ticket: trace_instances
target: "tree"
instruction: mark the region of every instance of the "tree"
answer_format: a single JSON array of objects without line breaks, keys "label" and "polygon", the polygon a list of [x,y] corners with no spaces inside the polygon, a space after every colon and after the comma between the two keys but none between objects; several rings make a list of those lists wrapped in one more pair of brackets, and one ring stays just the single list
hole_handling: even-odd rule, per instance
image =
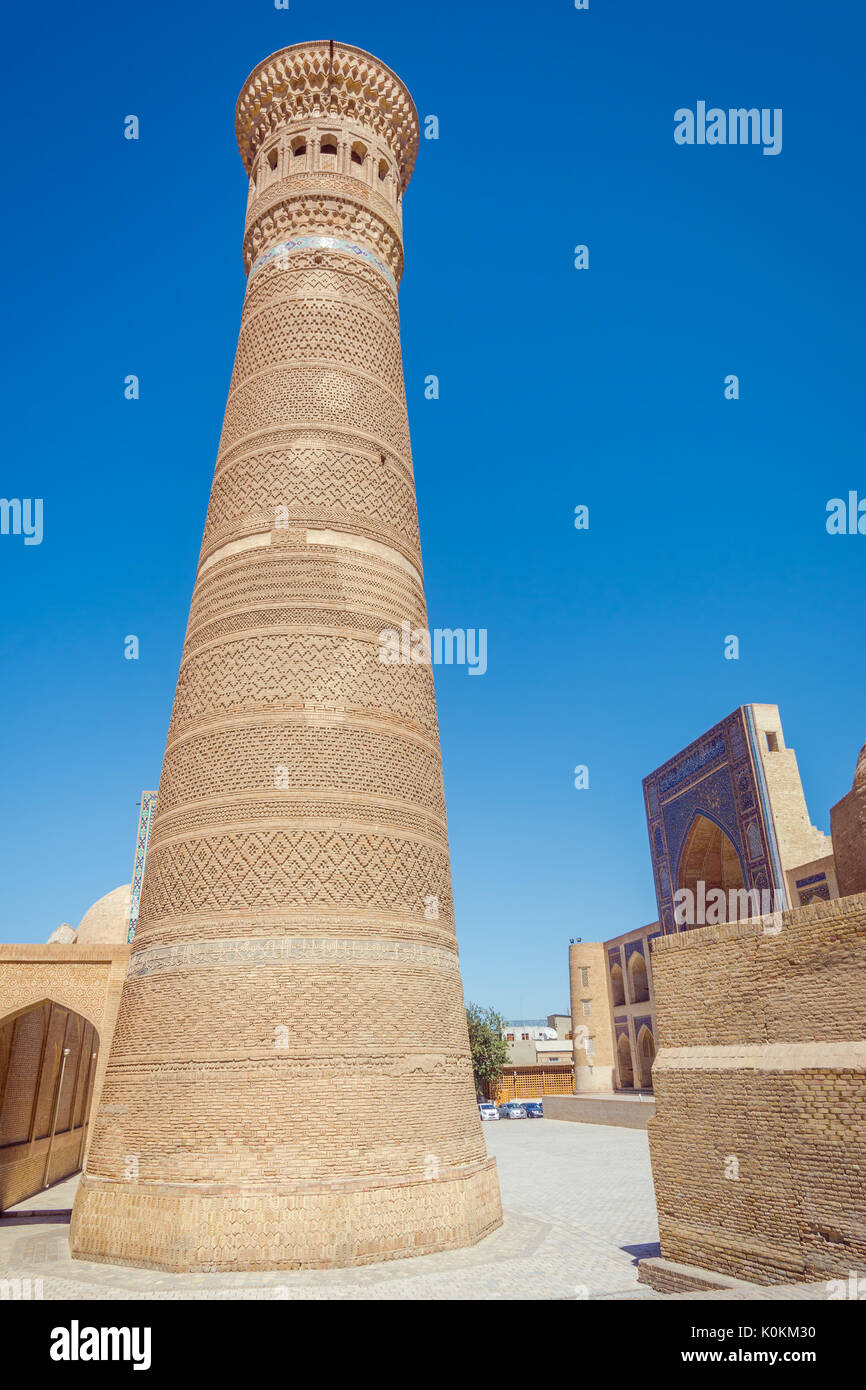
[{"label": "tree", "polygon": [[466,1008],[466,1014],[476,1094],[482,1094],[486,1087],[492,1088],[508,1061],[508,1046],[503,1034],[507,1023],[496,1010],[469,1003]]}]

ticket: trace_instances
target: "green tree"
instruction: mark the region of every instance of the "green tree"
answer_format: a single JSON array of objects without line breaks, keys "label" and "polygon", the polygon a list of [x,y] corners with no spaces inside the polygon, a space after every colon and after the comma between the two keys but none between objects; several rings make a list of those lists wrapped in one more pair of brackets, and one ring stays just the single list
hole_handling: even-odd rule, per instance
[{"label": "green tree", "polygon": [[465,1007],[476,1093],[483,1094],[485,1087],[492,1088],[508,1061],[508,1046],[503,1036],[507,1021],[495,1010],[470,1003]]}]

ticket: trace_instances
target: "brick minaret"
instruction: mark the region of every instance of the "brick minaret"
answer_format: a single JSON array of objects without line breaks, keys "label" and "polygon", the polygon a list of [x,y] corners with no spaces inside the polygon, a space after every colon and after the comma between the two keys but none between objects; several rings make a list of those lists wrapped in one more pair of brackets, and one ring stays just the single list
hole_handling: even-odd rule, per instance
[{"label": "brick minaret", "polygon": [[74,1208],[70,1243],[76,1257],[178,1270],[281,1268],[355,1264],[471,1244],[502,1220],[495,1166],[486,1156],[474,1095],[453,918],[441,766],[432,674],[428,664],[382,664],[378,645],[382,629],[427,626],[400,347],[397,290],[403,264],[401,205],[418,147],[418,117],[407,89],[387,67],[363,51],[325,41],[295,45],[267,59],[250,76],[237,105],[236,129],[250,183],[243,251],[249,280],[162,773],[135,942],[86,1171]]}]

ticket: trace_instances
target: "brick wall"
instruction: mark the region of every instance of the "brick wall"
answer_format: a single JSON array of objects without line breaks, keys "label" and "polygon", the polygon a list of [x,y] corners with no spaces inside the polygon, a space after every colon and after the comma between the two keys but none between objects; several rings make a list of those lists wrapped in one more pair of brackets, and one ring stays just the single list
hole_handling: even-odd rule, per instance
[{"label": "brick wall", "polygon": [[702,928],[657,940],[652,956],[659,1050],[653,1072],[657,1109],[649,1131],[663,1258],[765,1284],[840,1278],[866,1264],[866,893],[832,902],[820,902],[771,918]]},{"label": "brick wall", "polygon": [[830,812],[836,867],[840,892],[847,894],[866,892],[866,784],[856,782],[852,790],[833,807]]},{"label": "brick wall", "polygon": [[[576,1092],[597,1090],[608,1092],[614,1089],[614,1047],[608,979],[607,956],[602,942],[581,942],[569,947],[569,963]],[[585,1045],[586,1033],[586,1029],[593,1045],[591,1059],[587,1054]],[[585,1000],[589,1007],[589,1014],[584,1011]]]}]

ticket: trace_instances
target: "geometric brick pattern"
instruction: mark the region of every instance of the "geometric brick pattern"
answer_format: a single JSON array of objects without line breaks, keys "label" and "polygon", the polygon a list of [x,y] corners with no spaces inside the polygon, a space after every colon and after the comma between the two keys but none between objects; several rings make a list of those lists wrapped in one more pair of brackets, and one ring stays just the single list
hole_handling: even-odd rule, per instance
[{"label": "geometric brick pattern", "polygon": [[238,524],[260,524],[272,527],[277,506],[286,508],[289,521],[322,515],[356,521],[360,516],[377,523],[377,531],[393,545],[401,540],[420,558],[412,479],[395,466],[383,466],[379,458],[328,449],[298,448],[288,457],[286,452],[254,450],[235,456],[229,465],[218,474],[212,490],[204,542],[205,550],[215,548],[237,530]]},{"label": "geometric brick pattern", "polygon": [[495,1166],[486,1156],[475,1100],[454,929],[436,706],[430,665],[383,665],[377,637],[382,628],[427,627],[395,289],[402,267],[402,198],[418,145],[418,120],[410,96],[391,71],[361,51],[328,43],[298,45],[260,64],[238,103],[238,138],[250,179],[244,258],[250,274],[159,790],[135,940],[86,1172],[75,1201],[72,1252],[83,1258],[188,1270],[364,1263],[474,1242],[502,1220]]},{"label": "geometric brick pattern", "polygon": [[373,833],[353,833],[332,828],[313,830],[243,828],[232,835],[189,837],[152,848],[148,865],[148,923],[156,925],[166,915],[264,909],[350,907],[387,910],[422,916],[427,895],[438,895],[440,921],[451,922],[447,849]]},{"label": "geometric brick pattern", "polygon": [[[384,717],[433,736],[437,727],[431,668],[414,664],[386,666],[378,658],[378,638],[372,634],[364,641],[337,633],[278,632],[269,627],[269,614],[262,614],[260,631],[242,637],[225,639],[190,655],[181,667],[170,730],[175,735],[216,715],[247,713],[298,707]],[[247,559],[240,564],[262,563]]]}]

